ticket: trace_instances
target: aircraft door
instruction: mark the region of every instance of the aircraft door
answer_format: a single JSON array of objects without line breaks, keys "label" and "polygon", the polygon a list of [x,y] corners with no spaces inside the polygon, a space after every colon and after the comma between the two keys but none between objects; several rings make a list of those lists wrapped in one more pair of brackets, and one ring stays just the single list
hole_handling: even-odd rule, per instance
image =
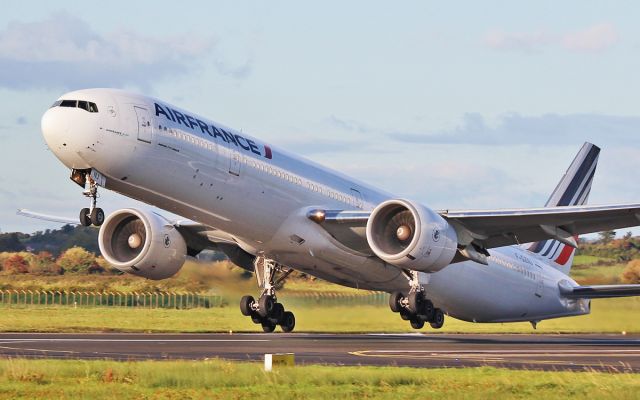
[{"label": "aircraft door", "polygon": [[231,175],[240,176],[241,162],[241,156],[239,152],[234,148],[232,143],[227,142],[227,148],[229,159],[229,170],[228,170]]},{"label": "aircraft door", "polygon": [[138,140],[148,143],[151,143],[152,137],[152,131],[151,120],[150,115],[147,109],[139,106],[133,106],[136,113],[138,124]]},{"label": "aircraft door", "polygon": [[535,294],[537,297],[542,298],[544,286],[544,283],[542,271],[542,267],[537,264],[534,265],[537,267],[535,274],[536,285]]},{"label": "aircraft door", "polygon": [[356,204],[357,208],[362,209],[364,204],[364,200],[362,195],[360,191],[356,189],[352,188],[351,189],[351,193],[355,198],[356,200]]}]

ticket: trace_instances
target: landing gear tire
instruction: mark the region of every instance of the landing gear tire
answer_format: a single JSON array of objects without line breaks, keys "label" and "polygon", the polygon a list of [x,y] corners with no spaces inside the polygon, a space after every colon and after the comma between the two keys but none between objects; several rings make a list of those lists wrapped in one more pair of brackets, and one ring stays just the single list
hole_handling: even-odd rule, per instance
[{"label": "landing gear tire", "polygon": [[255,312],[252,312],[251,315],[251,319],[254,324],[260,324],[263,322],[263,318]]},{"label": "landing gear tire", "polygon": [[421,329],[424,327],[425,321],[420,318],[412,318],[410,321],[411,327],[415,329]]},{"label": "landing gear tire", "polygon": [[92,222],[91,223],[90,209],[88,208],[84,208],[80,210],[79,218],[80,224],[83,226],[90,226]]},{"label": "landing gear tire", "polygon": [[440,309],[435,309],[434,312],[433,318],[430,323],[431,327],[434,329],[439,329],[443,326],[444,322],[444,314],[442,310]]},{"label": "landing gear tire", "polygon": [[240,308],[242,315],[247,316],[251,316],[251,315],[253,311],[251,307],[251,306],[255,301],[253,297],[248,295],[247,296],[243,296],[240,301]]},{"label": "landing gear tire", "polygon": [[272,296],[268,295],[264,295],[260,297],[259,302],[259,306],[258,313],[264,318],[269,317],[273,311],[274,305],[275,307],[275,302]]},{"label": "landing gear tire", "polygon": [[105,220],[105,216],[104,211],[100,208],[95,208],[91,211],[90,215],[90,219],[91,223],[95,226],[101,226]]},{"label": "landing gear tire", "polygon": [[275,324],[269,320],[266,320],[261,323],[263,331],[266,333],[270,333],[274,331],[276,327],[276,324]]},{"label": "landing gear tire", "polygon": [[285,312],[284,312],[280,325],[283,331],[283,332],[287,333],[292,332],[295,326],[295,317],[293,313],[289,311]]},{"label": "landing gear tire", "polygon": [[403,308],[399,311],[401,319],[406,321],[410,320],[413,315],[407,310],[407,309]]},{"label": "landing gear tire", "polygon": [[392,292],[389,299],[389,304],[391,311],[397,313],[401,311],[402,307],[400,303],[404,296],[401,292]]},{"label": "landing gear tire", "polygon": [[423,319],[427,321],[429,321],[433,320],[434,315],[434,311],[435,309],[433,304],[429,299],[425,299],[422,305],[422,309],[420,315],[424,317]]},{"label": "landing gear tire", "polygon": [[280,303],[275,303],[270,316],[269,317],[269,318],[272,322],[276,324],[280,324],[283,320],[285,312],[284,306]]},{"label": "landing gear tire", "polygon": [[415,292],[411,292],[408,296],[408,310],[413,314],[420,314],[422,310],[422,307],[424,298],[422,293],[417,291],[413,291]]}]

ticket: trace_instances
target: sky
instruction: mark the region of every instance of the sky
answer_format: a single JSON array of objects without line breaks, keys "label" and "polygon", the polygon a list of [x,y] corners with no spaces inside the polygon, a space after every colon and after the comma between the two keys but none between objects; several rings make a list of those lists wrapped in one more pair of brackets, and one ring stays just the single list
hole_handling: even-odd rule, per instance
[{"label": "sky", "polygon": [[[593,204],[640,202],[640,187],[636,171],[640,163],[640,23],[640,2],[551,1],[523,2],[493,1],[408,1],[391,3],[379,1],[268,2],[210,1],[175,2],[157,1],[114,1],[95,3],[83,1],[23,1],[4,4],[0,24],[0,230],[31,232],[60,226],[15,215],[18,208],[73,218],[88,202],[69,178],[69,172],[46,147],[40,132],[40,117],[53,101],[67,91],[91,87],[116,87],[151,95],[257,137],[403,197],[440,209],[541,207],[583,143],[588,140],[603,148],[589,201]],[[103,189],[98,204],[108,212],[138,203]]]}]

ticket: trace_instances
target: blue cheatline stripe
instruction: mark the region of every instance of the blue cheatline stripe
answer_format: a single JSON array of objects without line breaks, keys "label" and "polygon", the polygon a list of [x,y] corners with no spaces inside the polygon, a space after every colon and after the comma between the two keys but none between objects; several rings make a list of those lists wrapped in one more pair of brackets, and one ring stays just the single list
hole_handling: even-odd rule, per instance
[{"label": "blue cheatline stripe", "polygon": [[553,258],[552,256],[556,251],[561,242],[558,241],[553,241],[553,244],[542,256],[546,257],[549,256],[549,258]]},{"label": "blue cheatline stripe", "polygon": [[600,150],[595,146],[593,146],[581,164],[561,198],[555,206],[565,206],[569,205],[574,196],[585,179],[591,167],[597,160]]},{"label": "blue cheatline stripe", "polygon": [[530,251],[534,253],[539,253],[547,242],[549,241],[547,240],[543,241],[541,241],[534,243],[534,244],[531,248],[530,246]]},{"label": "blue cheatline stripe", "polygon": [[551,254],[549,258],[550,259],[555,261],[555,260],[560,254],[564,248],[565,246],[558,242],[558,245]]},{"label": "blue cheatline stripe", "polygon": [[572,205],[581,205],[585,202],[587,197],[583,197],[584,193],[589,190],[590,190],[595,172],[596,168],[593,168],[593,169],[579,195],[576,199],[576,202]]},{"label": "blue cheatline stripe", "polygon": [[545,251],[544,249],[543,252],[542,251],[541,256],[546,257],[554,246],[556,242],[557,241],[549,240]]}]

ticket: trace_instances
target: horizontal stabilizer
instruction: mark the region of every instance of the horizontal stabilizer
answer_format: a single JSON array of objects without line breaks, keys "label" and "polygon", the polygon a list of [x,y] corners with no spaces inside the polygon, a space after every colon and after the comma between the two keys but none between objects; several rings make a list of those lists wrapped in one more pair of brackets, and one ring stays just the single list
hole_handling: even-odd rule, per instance
[{"label": "horizontal stabilizer", "polygon": [[596,285],[592,286],[579,286],[570,288],[568,287],[560,287],[561,294],[565,297],[573,299],[585,299],[606,298],[640,296],[640,285]]}]

